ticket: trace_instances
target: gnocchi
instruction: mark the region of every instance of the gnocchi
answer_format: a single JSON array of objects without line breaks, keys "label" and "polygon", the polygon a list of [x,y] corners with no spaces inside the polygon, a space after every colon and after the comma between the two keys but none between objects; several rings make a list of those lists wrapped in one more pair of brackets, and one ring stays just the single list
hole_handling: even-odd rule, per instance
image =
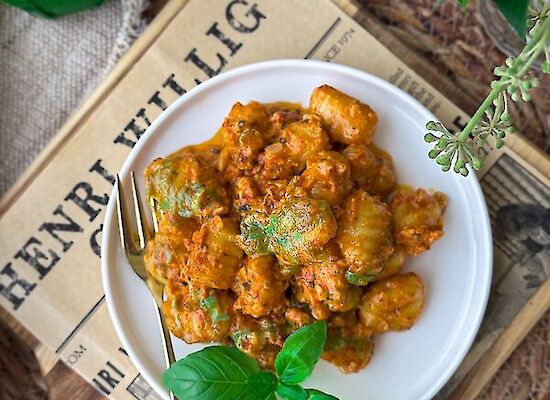
[{"label": "gnocchi", "polygon": [[159,231],[147,244],[144,260],[149,275],[164,285],[166,297],[162,309],[171,332],[188,343],[205,342],[230,343],[257,360],[263,368],[273,369],[276,357],[290,333],[317,320],[327,320],[328,337],[322,357],[347,373],[363,369],[372,357],[377,335],[410,328],[420,318],[426,293],[421,279],[417,274],[401,272],[407,258],[428,250],[443,234],[443,214],[448,200],[443,193],[399,186],[392,157],[373,143],[379,117],[368,105],[328,85],[322,85],[313,91],[308,109],[293,103],[235,103],[214,138],[206,143],[186,147],[166,157],[155,160],[145,171],[147,193],[155,208]]}]

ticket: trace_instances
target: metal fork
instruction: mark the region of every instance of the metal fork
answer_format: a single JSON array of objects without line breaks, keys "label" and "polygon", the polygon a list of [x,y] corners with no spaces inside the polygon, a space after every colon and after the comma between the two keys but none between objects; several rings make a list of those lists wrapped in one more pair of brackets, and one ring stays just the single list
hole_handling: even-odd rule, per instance
[{"label": "metal fork", "polygon": [[[118,225],[121,243],[129,263],[132,267],[134,271],[143,281],[149,289],[155,302],[155,308],[157,312],[157,317],[162,333],[161,338],[165,363],[167,369],[175,362],[175,358],[169,330],[162,312],[164,285],[151,277],[145,268],[144,257],[147,241],[154,236],[148,226],[147,220],[143,216],[143,212],[140,200],[139,192],[136,185],[134,173],[132,170],[131,174],[132,196],[132,200],[137,231],[137,238],[135,232],[131,230],[129,226],[130,221],[120,179],[118,174],[116,178],[117,196],[117,207]],[[158,232],[158,225],[153,201],[152,198],[149,204],[153,221],[154,233]],[[170,390],[169,394],[171,400],[175,399],[174,395]]]}]

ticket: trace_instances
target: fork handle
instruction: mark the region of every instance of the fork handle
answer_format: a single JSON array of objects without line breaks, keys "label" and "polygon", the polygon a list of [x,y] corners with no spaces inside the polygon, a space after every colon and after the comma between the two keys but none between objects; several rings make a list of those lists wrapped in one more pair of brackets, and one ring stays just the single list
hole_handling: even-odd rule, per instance
[{"label": "fork handle", "polygon": [[[170,368],[171,365],[175,363],[175,357],[173,348],[171,340],[170,332],[168,328],[164,317],[161,308],[154,302],[157,313],[157,317],[162,333],[161,339],[163,350],[163,352],[166,369]],[[175,400],[175,397],[172,391],[169,391],[170,400]]]}]

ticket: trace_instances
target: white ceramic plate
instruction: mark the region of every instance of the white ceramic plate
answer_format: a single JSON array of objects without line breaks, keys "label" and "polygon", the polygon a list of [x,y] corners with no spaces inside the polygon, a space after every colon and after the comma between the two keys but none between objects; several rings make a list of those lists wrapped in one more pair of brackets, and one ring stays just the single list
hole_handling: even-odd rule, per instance
[{"label": "white ceramic plate", "polygon": [[[374,354],[369,365],[359,373],[344,375],[329,363],[320,362],[304,387],[314,387],[345,399],[429,399],[438,391],[457,368],[470,346],[480,324],[489,293],[492,264],[492,240],[486,205],[474,173],[465,178],[452,173],[444,173],[425,155],[430,148],[423,140],[424,124],[435,117],[410,96],[385,81],[355,69],[330,63],[298,60],[282,60],[259,63],[235,69],[203,83],[176,101],[154,122],[132,151],[121,171],[122,180],[127,180],[130,170],[135,171],[143,191],[142,171],[153,159],[164,156],[183,146],[204,141],[213,135],[234,103],[255,100],[263,102],[288,101],[306,104],[313,89],[322,84],[329,84],[369,104],[378,114],[380,123],[374,142],[387,150],[394,158],[399,181],[416,187],[431,188],[446,192],[449,200],[445,216],[445,234],[430,251],[407,261],[405,269],[417,272],[424,280],[427,292],[425,309],[417,324],[409,331],[382,335],[376,339]],[[160,336],[151,298],[145,286],[134,274],[123,255],[116,230],[115,196],[114,192],[106,212],[102,249],[102,273],[108,307],[115,327],[124,347],[139,370],[157,392],[167,395],[161,383],[163,364]],[[204,346],[190,345],[174,337],[173,342],[178,359]]]}]

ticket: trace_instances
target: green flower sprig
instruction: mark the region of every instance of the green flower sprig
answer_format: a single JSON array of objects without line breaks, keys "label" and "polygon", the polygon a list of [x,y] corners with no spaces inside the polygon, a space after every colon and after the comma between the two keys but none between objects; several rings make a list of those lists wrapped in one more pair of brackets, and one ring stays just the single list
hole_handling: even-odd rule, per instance
[{"label": "green flower sprig", "polygon": [[482,167],[484,159],[480,150],[488,145],[488,139],[492,138],[496,148],[504,147],[504,138],[515,130],[510,119],[508,104],[509,100],[516,102],[531,100],[531,89],[539,85],[539,81],[529,69],[544,53],[545,59],[541,66],[543,73],[550,74],[550,1],[537,0],[531,8],[526,23],[528,29],[526,46],[517,57],[507,57],[505,64],[495,68],[494,72],[499,79],[492,82],[490,93],[461,132],[451,133],[441,122],[431,121],[426,124],[427,133],[424,137],[425,142],[434,143],[434,147],[429,151],[428,156],[436,161],[441,167],[443,171],[449,171],[452,167],[455,172],[467,177],[469,171],[467,167],[469,164],[474,170],[478,170]]}]

